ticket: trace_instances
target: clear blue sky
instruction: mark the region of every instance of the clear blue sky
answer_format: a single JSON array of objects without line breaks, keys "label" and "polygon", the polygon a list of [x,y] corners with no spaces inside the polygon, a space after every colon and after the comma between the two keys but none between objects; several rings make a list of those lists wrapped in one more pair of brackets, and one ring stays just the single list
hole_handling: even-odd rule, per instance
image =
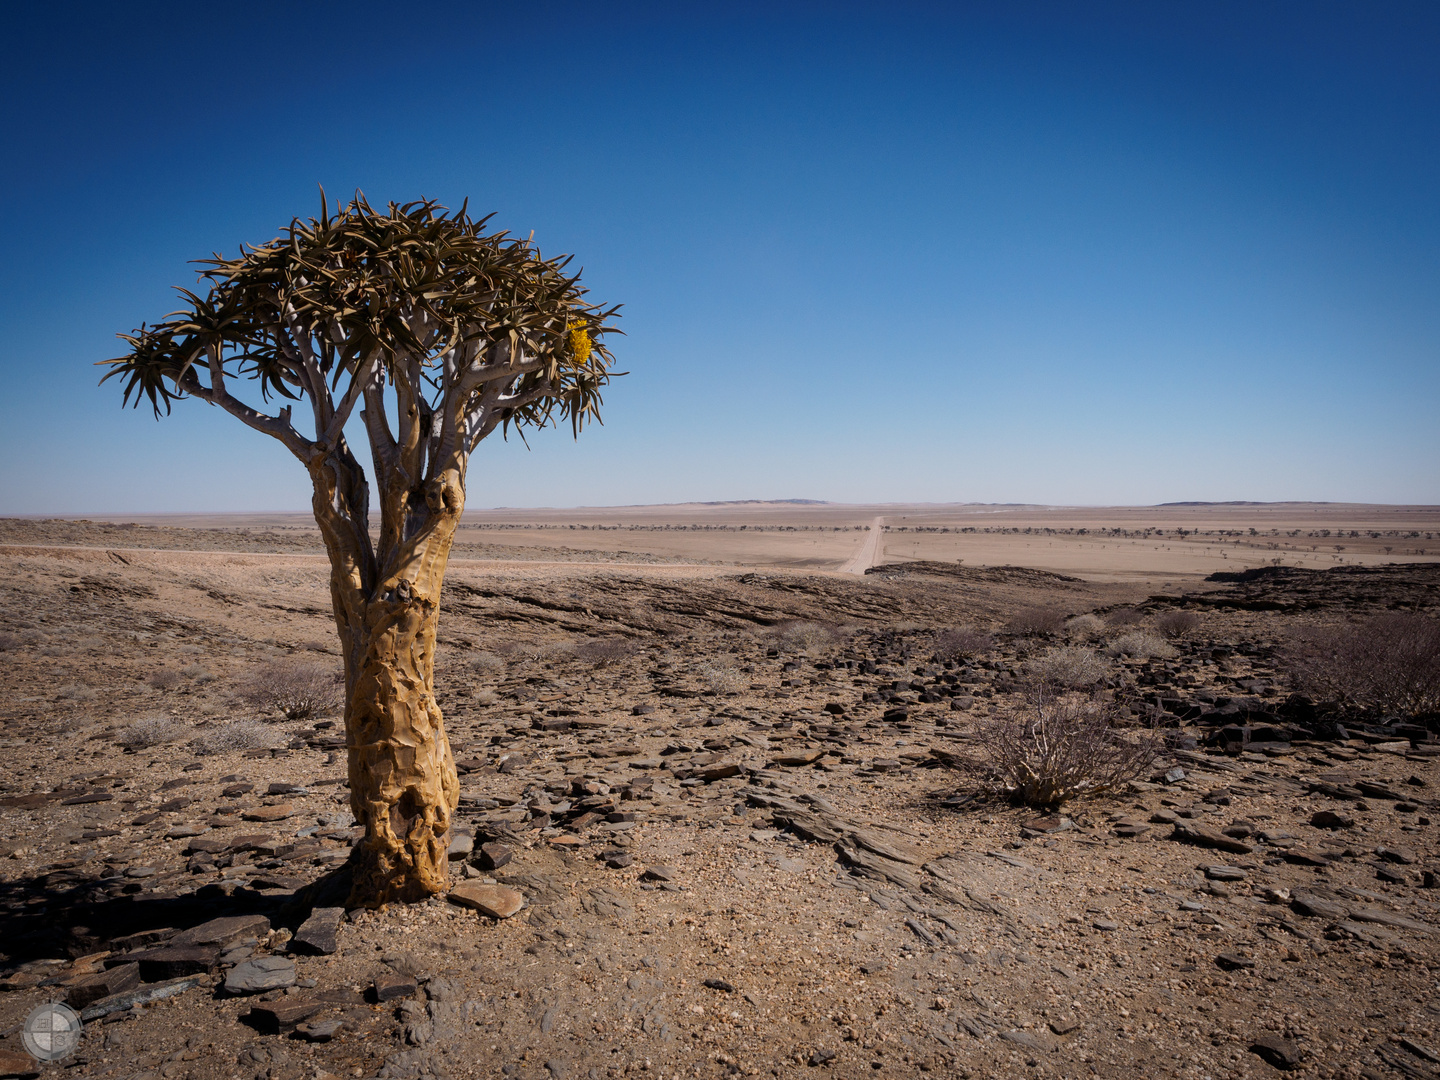
[{"label": "clear blue sky", "polygon": [[374,203],[426,196],[469,204],[552,253],[575,252],[596,300],[626,304],[617,354],[630,375],[610,387],[603,428],[483,446],[470,468],[469,505],[555,506],[752,498],[1139,503],[1186,499],[1302,499],[1440,503],[1440,6],[1436,3],[1006,2],[967,4],[136,4],[26,4],[8,10],[0,54],[5,150],[0,168],[0,358],[6,391],[0,404],[0,513],[305,509],[307,478],[279,445],[196,401],[163,421],[121,408],[114,383],[98,388],[93,362],[118,353],[114,334],[172,310],[171,285],[194,283],[188,260],[270,238],[292,217],[318,211],[317,183],[337,197],[362,188]]}]

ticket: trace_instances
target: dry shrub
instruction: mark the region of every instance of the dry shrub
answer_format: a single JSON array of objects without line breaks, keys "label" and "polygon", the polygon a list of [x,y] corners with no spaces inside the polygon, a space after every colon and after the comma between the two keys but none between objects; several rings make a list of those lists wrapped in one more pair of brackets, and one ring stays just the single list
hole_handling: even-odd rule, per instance
[{"label": "dry shrub", "polygon": [[241,750],[275,748],[282,744],[274,728],[253,720],[241,720],[213,727],[205,731],[193,740],[193,746],[205,753],[218,753]]},{"label": "dry shrub", "polygon": [[0,632],[0,652],[14,651],[20,647],[21,643],[20,637],[12,633],[4,632]]},{"label": "dry shrub", "polygon": [[492,676],[502,674],[506,669],[506,662],[502,657],[492,652],[483,651],[476,654],[470,661],[470,667],[477,674],[484,676]]},{"label": "dry shrub", "polygon": [[822,623],[798,620],[780,624],[773,628],[772,633],[777,645],[784,651],[808,653],[822,650],[836,641],[838,633],[835,627]]},{"label": "dry shrub", "polygon": [[1135,625],[1143,620],[1143,614],[1134,608],[1122,607],[1111,612],[1107,615],[1105,621],[1110,628],[1121,628]]},{"label": "dry shrub", "polygon": [[1413,614],[1387,614],[1357,624],[1313,630],[1297,635],[1285,652],[1284,662],[1299,689],[1317,699],[1337,701],[1364,710],[1412,716],[1440,711],[1440,620]]},{"label": "dry shrub", "polygon": [[133,750],[144,749],[176,741],[190,731],[189,726],[170,717],[155,716],[135,720],[116,740],[118,745]]},{"label": "dry shrub", "polygon": [[72,682],[62,685],[57,692],[57,698],[65,701],[86,702],[95,700],[99,695],[98,690],[84,684]]},{"label": "dry shrub", "polygon": [[1032,607],[1018,611],[1010,620],[1007,627],[1012,633],[1025,635],[1054,633],[1064,625],[1066,620],[1065,614],[1057,609],[1045,607]]},{"label": "dry shrub", "polygon": [[216,676],[202,665],[198,664],[191,664],[180,669],[180,675],[192,680],[201,686],[215,680]]},{"label": "dry shrub", "polygon": [[1066,621],[1063,628],[1066,635],[1073,640],[1092,640],[1097,639],[1105,634],[1106,626],[1105,621],[1093,614],[1085,613],[1074,617]]},{"label": "dry shrub", "polygon": [[951,628],[937,631],[934,640],[936,658],[942,662],[969,659],[986,654],[993,648],[994,640],[990,635],[967,628]]},{"label": "dry shrub", "polygon": [[732,666],[716,661],[710,661],[701,665],[697,673],[712,693],[727,694],[738,692],[748,686],[748,678]]},{"label": "dry shrub", "polygon": [[985,755],[983,766],[987,781],[1007,797],[1035,807],[1049,807],[1076,797],[1101,794],[1146,774],[1163,746],[1159,737],[1147,733],[1128,737],[1113,725],[1113,707],[1104,701],[1072,695],[1037,699],[1022,718],[990,721],[978,733]]},{"label": "dry shrub", "polygon": [[1154,624],[1156,629],[1165,636],[1171,638],[1182,638],[1197,629],[1201,621],[1199,615],[1193,612],[1184,610],[1171,610],[1160,614],[1156,619]]},{"label": "dry shrub", "polygon": [[605,667],[624,660],[634,655],[638,649],[635,643],[623,638],[601,638],[587,640],[579,644],[575,651],[578,658],[597,667]]},{"label": "dry shrub", "polygon": [[176,688],[182,681],[182,677],[179,672],[172,669],[159,669],[148,676],[146,682],[153,688],[161,691]]},{"label": "dry shrub", "polygon": [[1177,650],[1163,639],[1151,633],[1142,630],[1129,632],[1111,643],[1105,652],[1114,657],[1126,656],[1142,660],[1153,658],[1169,659],[1177,656]]},{"label": "dry shrub", "polygon": [[1100,656],[1091,650],[1078,647],[1060,647],[1025,662],[1023,669],[1026,678],[1032,685],[1052,691],[1059,689],[1089,689],[1105,681],[1111,672],[1111,666]]},{"label": "dry shrub", "polygon": [[269,663],[251,676],[240,692],[243,699],[258,708],[281,711],[289,720],[302,720],[337,711],[342,705],[341,689],[343,678],[334,668],[322,664],[289,660]]}]

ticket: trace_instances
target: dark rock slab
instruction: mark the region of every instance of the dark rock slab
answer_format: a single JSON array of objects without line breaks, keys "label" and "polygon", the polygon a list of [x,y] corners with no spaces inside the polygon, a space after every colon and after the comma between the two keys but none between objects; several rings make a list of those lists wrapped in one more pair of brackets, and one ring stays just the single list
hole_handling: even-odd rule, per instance
[{"label": "dark rock slab", "polygon": [[66,1002],[72,1009],[81,1010],[100,999],[135,989],[141,982],[140,967],[135,963],[125,963],[85,977],[71,984],[67,989]]},{"label": "dark rock slab", "polygon": [[323,907],[314,909],[292,938],[292,947],[300,951],[323,955],[334,954],[338,948],[338,930],[345,917],[345,909],[341,907]]}]

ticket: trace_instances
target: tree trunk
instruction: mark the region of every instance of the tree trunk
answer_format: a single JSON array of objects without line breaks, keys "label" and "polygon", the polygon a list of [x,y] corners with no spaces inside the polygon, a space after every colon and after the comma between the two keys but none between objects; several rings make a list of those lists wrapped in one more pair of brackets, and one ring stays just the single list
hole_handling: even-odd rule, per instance
[{"label": "tree trunk", "polygon": [[403,581],[398,589],[365,605],[363,639],[358,644],[359,666],[351,683],[346,712],[351,807],[366,834],[353,867],[352,904],[372,906],[394,901],[413,902],[449,888],[448,850],[451,820],[458,803],[458,783],[454,759],[433,690],[433,663],[439,608],[439,580],[423,593]]}]

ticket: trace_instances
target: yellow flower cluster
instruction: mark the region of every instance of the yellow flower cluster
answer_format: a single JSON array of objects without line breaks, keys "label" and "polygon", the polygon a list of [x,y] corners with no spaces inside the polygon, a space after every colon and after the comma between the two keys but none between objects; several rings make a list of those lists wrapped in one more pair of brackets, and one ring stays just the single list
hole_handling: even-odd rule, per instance
[{"label": "yellow flower cluster", "polygon": [[567,322],[567,329],[571,346],[577,363],[584,364],[590,357],[592,350],[592,343],[586,324],[582,321]]}]

